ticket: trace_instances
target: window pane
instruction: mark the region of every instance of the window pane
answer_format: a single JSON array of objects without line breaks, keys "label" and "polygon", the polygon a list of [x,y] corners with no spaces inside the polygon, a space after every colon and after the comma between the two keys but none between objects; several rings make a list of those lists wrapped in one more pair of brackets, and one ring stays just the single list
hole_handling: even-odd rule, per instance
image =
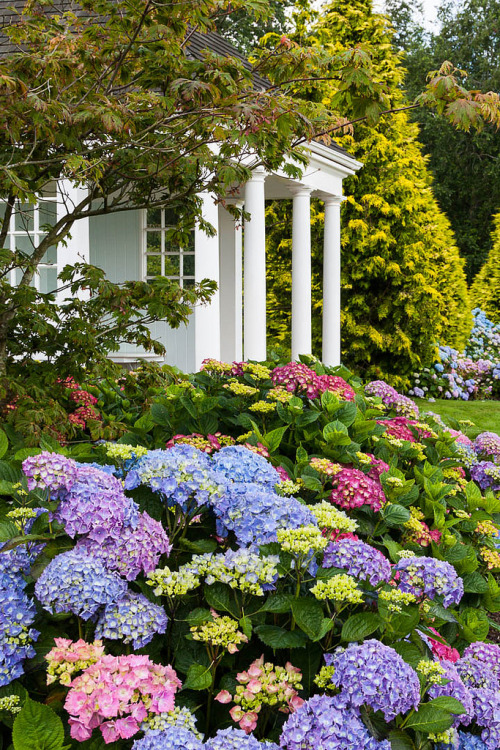
[{"label": "window pane", "polygon": [[161,209],[157,208],[152,209],[147,209],[147,226],[161,226]]},{"label": "window pane", "polygon": [[178,253],[179,251],[179,246],[178,242],[174,241],[170,238],[167,237],[169,236],[165,236],[165,252],[173,252]]},{"label": "window pane", "polygon": [[195,272],[195,258],[194,254],[184,254],[183,259],[183,276],[194,276]]},{"label": "window pane", "polygon": [[57,264],[57,246],[51,246],[47,251],[43,257],[41,263],[44,264]]},{"label": "window pane", "polygon": [[194,288],[195,282],[195,280],[193,279],[184,279],[183,283],[183,287],[186,289],[190,289]]},{"label": "window pane", "polygon": [[26,235],[27,236],[15,236],[15,242],[16,250],[20,251],[28,255],[32,255],[34,248],[34,237]]},{"label": "window pane", "polygon": [[161,255],[147,255],[147,267],[146,272],[147,276],[156,276],[161,275]]},{"label": "window pane", "polygon": [[34,206],[29,204],[22,204],[21,206],[17,206],[15,214],[15,231],[34,231]]},{"label": "window pane", "polygon": [[44,293],[48,293],[54,291],[57,287],[57,269],[53,268],[39,268],[40,282],[40,292]]},{"label": "window pane", "polygon": [[48,183],[47,183],[42,190],[42,196],[47,197],[54,197],[55,199],[57,192],[56,194],[57,185],[56,181],[52,181]]},{"label": "window pane", "polygon": [[147,243],[146,252],[161,252],[161,232],[147,232]]},{"label": "window pane", "polygon": [[53,226],[56,222],[57,218],[57,207],[55,202],[41,201],[39,205],[39,228],[43,231],[44,226],[47,225]]},{"label": "window pane", "polygon": [[165,223],[165,227],[170,227],[174,226],[175,227],[177,223],[177,217],[176,212],[175,210],[166,208],[164,211]]},{"label": "window pane", "polygon": [[165,276],[174,276],[172,275],[180,276],[180,259],[179,255],[165,255]]}]

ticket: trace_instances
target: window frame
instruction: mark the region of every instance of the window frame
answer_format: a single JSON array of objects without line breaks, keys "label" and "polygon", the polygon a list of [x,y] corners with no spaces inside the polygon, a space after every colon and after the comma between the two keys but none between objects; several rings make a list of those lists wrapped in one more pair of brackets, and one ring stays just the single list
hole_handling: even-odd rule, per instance
[{"label": "window frame", "polygon": [[[165,244],[166,232],[176,225],[170,224],[166,224],[165,218],[166,214],[166,209],[162,208],[160,209],[143,209],[141,212],[141,279],[147,282],[152,280],[158,276],[162,276],[178,282],[181,288],[188,288],[194,286],[196,279],[196,251],[193,229],[193,242],[192,247],[184,248],[180,246],[174,251],[165,249]],[[152,275],[147,273],[147,269],[148,257],[159,257],[160,261],[160,274]],[[165,262],[168,257],[177,258],[179,263],[179,270],[178,274],[165,274]],[[160,244],[159,251],[152,251],[148,252],[148,234],[153,234],[156,233],[160,235]],[[160,225],[152,225],[148,224],[148,210],[156,210],[160,211]],[[184,274],[184,259],[187,257],[192,257],[194,261],[193,273]],[[185,285],[185,281],[190,283]]]}]

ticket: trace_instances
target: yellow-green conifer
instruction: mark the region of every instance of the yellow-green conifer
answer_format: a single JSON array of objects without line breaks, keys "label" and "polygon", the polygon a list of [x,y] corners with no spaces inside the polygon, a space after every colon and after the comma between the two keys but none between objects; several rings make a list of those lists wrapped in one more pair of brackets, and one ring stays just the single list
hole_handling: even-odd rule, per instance
[{"label": "yellow-green conifer", "polygon": [[492,234],[493,245],[490,251],[486,262],[474,280],[470,291],[472,303],[474,307],[480,307],[487,315],[489,319],[496,323],[500,323],[500,213],[494,217],[494,230]]},{"label": "yellow-green conifer", "polygon": [[[396,385],[404,386],[410,373],[433,360],[437,341],[461,348],[470,329],[470,309],[463,265],[448,221],[433,196],[431,178],[418,139],[418,130],[405,111],[383,117],[377,125],[357,124],[352,135],[342,137],[342,145],[365,165],[356,175],[345,182],[345,200],[342,210],[342,320],[343,362],[366,377],[387,378]],[[372,11],[370,0],[334,0],[323,7],[309,39],[310,43],[333,48],[349,48],[357,44],[370,44],[376,75],[386,82],[389,106],[397,109],[407,104],[402,91],[404,69],[391,44],[392,31],[387,20]],[[282,296],[279,287],[287,278],[285,265],[290,243],[282,238],[279,246],[275,240],[276,232],[271,232],[270,247],[270,333],[286,341],[282,317],[278,321],[277,304]],[[315,350],[320,355],[321,269],[321,204],[317,202],[312,220],[314,241],[313,302]],[[334,83],[326,82],[320,96],[328,103],[335,95]],[[343,115],[354,117],[354,110]]]}]

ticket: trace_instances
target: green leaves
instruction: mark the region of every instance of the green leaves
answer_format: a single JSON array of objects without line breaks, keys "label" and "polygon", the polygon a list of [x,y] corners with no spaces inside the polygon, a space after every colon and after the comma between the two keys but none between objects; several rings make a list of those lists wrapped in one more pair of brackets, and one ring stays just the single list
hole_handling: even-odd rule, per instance
[{"label": "green leaves", "polygon": [[441,696],[421,705],[417,711],[409,717],[405,724],[406,728],[411,728],[417,731],[428,733],[443,732],[451,726],[456,715],[466,713],[463,705],[458,701],[447,696]]},{"label": "green leaves", "polygon": [[183,684],[183,689],[202,690],[208,689],[212,683],[212,675],[209,667],[195,663],[190,665],[188,670],[187,677]]},{"label": "green leaves", "polygon": [[9,445],[7,436],[4,431],[0,429],[0,460],[6,454],[8,449],[8,445]]},{"label": "green leaves", "polygon": [[348,445],[352,442],[346,426],[343,422],[336,420],[326,425],[323,430],[323,436],[326,442],[330,445],[337,446]]},{"label": "green leaves", "polygon": [[401,527],[410,519],[410,513],[408,509],[398,504],[389,504],[384,507],[381,514],[386,524],[391,527]]},{"label": "green leaves", "polygon": [[21,711],[17,716],[14,722],[12,735],[13,739],[14,750],[63,750],[64,746],[64,731],[61,719],[47,706],[27,698]]},{"label": "green leaves", "polygon": [[262,642],[273,649],[281,649],[288,648],[292,649],[305,647],[308,639],[306,633],[299,631],[290,631],[278,626],[270,625],[261,625],[255,628],[255,631]]},{"label": "green leaves", "polygon": [[320,602],[315,599],[302,597],[298,599],[293,599],[291,606],[293,616],[298,626],[314,641],[321,635],[324,615]]},{"label": "green leaves", "polygon": [[347,642],[358,641],[362,641],[370,635],[374,633],[382,623],[381,619],[376,613],[368,612],[363,612],[352,615],[348,618],[342,627],[341,636],[342,640]]}]

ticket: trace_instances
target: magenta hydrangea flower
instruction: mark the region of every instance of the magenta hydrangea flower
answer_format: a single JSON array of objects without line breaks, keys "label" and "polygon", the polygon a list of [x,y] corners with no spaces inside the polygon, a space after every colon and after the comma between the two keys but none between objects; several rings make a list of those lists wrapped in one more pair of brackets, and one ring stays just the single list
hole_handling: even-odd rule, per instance
[{"label": "magenta hydrangea flower", "polygon": [[333,481],[335,486],[330,495],[330,501],[334,504],[346,509],[358,508],[364,505],[368,505],[375,511],[379,511],[382,506],[386,501],[386,497],[380,484],[375,481],[358,469],[348,467],[343,469],[334,476]]},{"label": "magenta hydrangea flower", "polygon": [[391,721],[399,714],[403,714],[412,708],[417,708],[420,700],[420,682],[417,674],[394,649],[374,639],[369,639],[360,644],[352,643],[345,649],[338,649],[332,654],[324,655],[328,666],[333,666],[335,671],[331,681],[341,689],[340,697],[344,700],[347,707],[356,709],[364,705],[369,706],[375,711],[381,710],[387,722]]},{"label": "magenta hydrangea flower", "polygon": [[150,517],[147,513],[143,511],[139,516],[136,528],[124,526],[116,534],[114,530],[112,534],[104,533],[102,541],[95,538],[87,537],[79,540],[76,549],[81,549],[94,558],[99,559],[107,570],[115,571],[130,581],[135,579],[142,572],[146,574],[155,570],[162,554],[170,555],[171,547],[169,539],[161,523]]},{"label": "magenta hydrangea flower", "polygon": [[352,387],[341,377],[332,375],[323,375],[318,376],[319,392],[322,393],[326,391],[330,391],[340,399],[348,401],[354,401],[355,397],[355,393]]},{"label": "magenta hydrangea flower", "polygon": [[388,740],[379,741],[371,735],[361,719],[356,709],[346,707],[341,696],[315,695],[303,704],[295,713],[291,714],[283,728],[280,740],[280,746],[285,750],[366,750],[390,750],[391,746]]},{"label": "magenta hydrangea flower", "polygon": [[291,362],[288,364],[274,368],[271,374],[272,381],[276,385],[282,385],[290,392],[306,396],[311,399],[318,398],[320,391],[320,385],[319,377],[313,370],[303,363]]},{"label": "magenta hydrangea flower", "polygon": [[386,427],[385,435],[391,437],[412,442],[416,442],[415,436],[409,427],[415,423],[405,417],[396,417],[392,419],[377,420],[377,423]]},{"label": "magenta hydrangea flower", "polygon": [[31,456],[24,460],[22,464],[22,468],[27,480],[27,486],[30,491],[36,489],[49,490],[53,495],[57,495],[58,493],[68,491],[71,487],[76,477],[78,466],[77,462],[60,454],[44,451],[36,456]]},{"label": "magenta hydrangea flower", "polygon": [[454,567],[450,563],[432,558],[415,556],[408,558],[403,558],[394,566],[394,570],[399,572],[399,587],[402,591],[411,593],[418,597],[426,596],[433,600],[437,595],[443,596],[443,604],[445,608],[453,604],[459,604],[464,592],[463,581],[457,574]]},{"label": "magenta hydrangea flower", "polygon": [[329,544],[324,553],[322,568],[334,567],[344,569],[351,575],[364,580],[368,580],[374,587],[382,582],[388,582],[391,577],[391,564],[380,551],[363,541],[345,538]]},{"label": "magenta hydrangea flower", "polygon": [[386,462],[381,459],[375,457],[373,454],[368,453],[364,454],[370,459],[370,469],[367,473],[367,477],[368,476],[375,481],[379,481],[381,474],[390,471],[390,466]]}]

